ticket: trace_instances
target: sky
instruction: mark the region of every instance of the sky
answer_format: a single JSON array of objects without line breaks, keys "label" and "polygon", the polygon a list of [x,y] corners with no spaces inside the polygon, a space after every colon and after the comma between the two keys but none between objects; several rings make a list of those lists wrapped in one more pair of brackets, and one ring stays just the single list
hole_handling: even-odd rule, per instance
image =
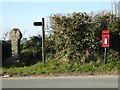
[{"label": "sky", "polygon": [[[0,39],[2,39],[4,34],[4,33],[8,32],[14,28],[19,28],[21,31],[23,35],[23,38],[29,37],[35,35],[41,35],[42,27],[40,26],[35,26],[34,27],[33,22],[38,21],[42,21],[42,18],[45,18],[45,24],[47,24],[50,16],[54,14],[60,13],[64,14],[76,12],[89,12],[93,11],[95,12],[107,10],[107,11],[111,11],[111,2],[1,2],[0,5],[0,28],[1,32],[0,35]],[[9,39],[9,35],[7,38]]]}]

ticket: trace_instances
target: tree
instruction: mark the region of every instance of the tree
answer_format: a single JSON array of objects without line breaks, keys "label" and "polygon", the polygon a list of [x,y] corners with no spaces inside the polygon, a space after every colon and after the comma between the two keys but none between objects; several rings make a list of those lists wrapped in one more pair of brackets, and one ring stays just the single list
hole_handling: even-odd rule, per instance
[{"label": "tree", "polygon": [[42,47],[41,49],[42,45],[42,39],[40,35],[38,36],[34,36],[29,38],[29,40],[25,41],[21,46],[21,51],[22,49],[21,54],[22,58],[24,59],[25,58],[29,58],[27,59],[32,60],[35,61],[32,59],[37,59],[42,61],[42,57],[41,52],[42,54]]}]

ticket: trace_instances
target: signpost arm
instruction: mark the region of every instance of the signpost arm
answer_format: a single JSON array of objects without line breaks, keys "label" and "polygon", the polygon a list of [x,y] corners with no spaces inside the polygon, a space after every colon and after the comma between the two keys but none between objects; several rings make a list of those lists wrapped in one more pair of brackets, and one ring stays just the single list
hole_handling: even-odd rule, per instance
[{"label": "signpost arm", "polygon": [[107,62],[106,57],[107,57],[106,53],[107,55],[107,48],[105,48],[104,57],[104,64],[108,63]]},{"label": "signpost arm", "polygon": [[44,18],[42,18],[42,62],[45,62],[45,32],[44,28],[45,24],[44,26],[45,22],[44,24]]}]

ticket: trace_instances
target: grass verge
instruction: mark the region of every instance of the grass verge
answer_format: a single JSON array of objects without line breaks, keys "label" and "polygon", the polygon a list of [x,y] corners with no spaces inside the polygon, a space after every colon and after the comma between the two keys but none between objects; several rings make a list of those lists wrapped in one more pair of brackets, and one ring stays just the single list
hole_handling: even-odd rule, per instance
[{"label": "grass verge", "polygon": [[109,74],[114,75],[112,74],[117,74],[118,66],[118,62],[112,61],[108,61],[108,62],[105,66],[103,62],[95,62],[91,61],[90,63],[80,64],[82,63],[72,63],[72,64],[64,62],[60,60],[50,60],[45,63],[41,63],[39,62],[33,65],[29,66],[17,67],[13,65],[14,66],[6,67],[2,68],[2,75],[18,76],[24,76],[35,75],[48,74],[48,75],[52,73],[70,73],[68,72],[72,73],[75,72],[83,74],[86,73],[93,75],[91,74],[97,74],[101,75],[105,74],[103,75]]}]

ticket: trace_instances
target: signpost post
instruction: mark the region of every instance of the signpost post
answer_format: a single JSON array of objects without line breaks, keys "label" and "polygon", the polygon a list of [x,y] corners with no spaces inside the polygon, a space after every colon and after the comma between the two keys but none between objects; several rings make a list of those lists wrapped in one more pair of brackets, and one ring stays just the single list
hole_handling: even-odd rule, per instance
[{"label": "signpost post", "polygon": [[42,26],[42,62],[45,62],[45,32],[44,28],[45,24],[44,22],[44,18],[42,18],[42,22],[34,22],[33,25],[36,26]]},{"label": "signpost post", "polygon": [[102,33],[102,46],[105,50],[104,55],[104,64],[108,63],[107,62],[106,58],[107,56],[107,47],[109,47],[110,43],[110,31],[108,30],[103,30]]}]

